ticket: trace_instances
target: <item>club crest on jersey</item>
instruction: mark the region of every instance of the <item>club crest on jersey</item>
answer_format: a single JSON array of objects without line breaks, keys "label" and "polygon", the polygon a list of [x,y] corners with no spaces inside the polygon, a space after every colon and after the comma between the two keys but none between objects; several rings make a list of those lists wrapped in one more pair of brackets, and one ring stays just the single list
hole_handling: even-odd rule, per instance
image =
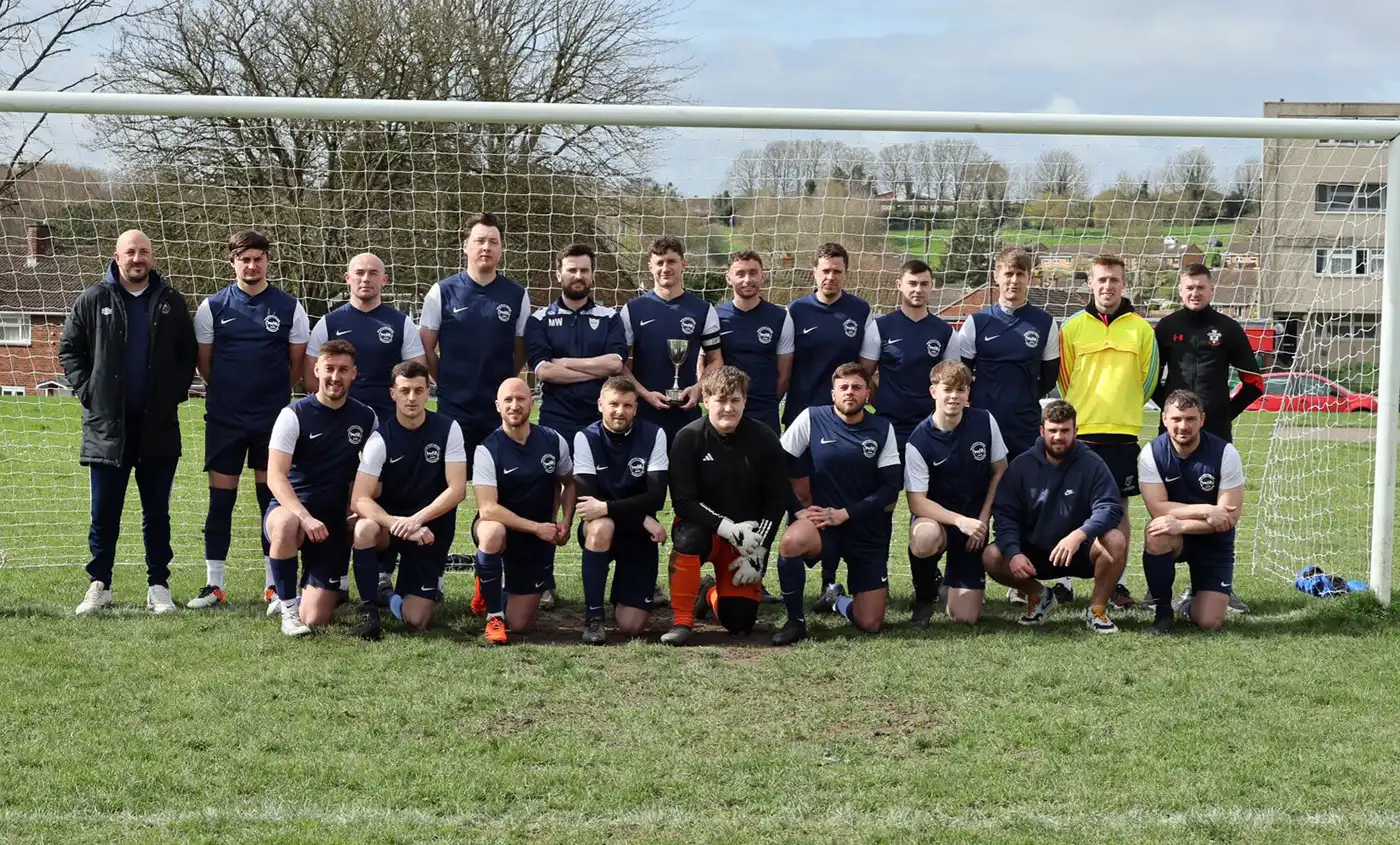
[{"label": "club crest on jersey", "polygon": [[394,340],[394,330],[388,326],[381,326],[376,333],[380,342],[384,344],[391,344]]},{"label": "club crest on jersey", "polygon": [[281,327],[281,322],[279,317],[275,314],[268,314],[263,321],[265,329],[270,333],[275,333],[279,331]]},{"label": "club crest on jersey", "polygon": [[1216,485],[1216,477],[1210,473],[1204,473],[1199,477],[1198,482],[1201,490],[1207,492],[1215,491]]},{"label": "club crest on jersey", "polygon": [[588,322],[591,330],[597,330],[600,325],[600,319],[596,317],[590,317]]},{"label": "club crest on jersey", "polygon": [[1217,328],[1211,328],[1206,335],[1208,343],[1212,346],[1218,346],[1221,342],[1223,338],[1222,334]]},{"label": "club crest on jersey", "polygon": [[1032,349],[1037,348],[1040,342],[1040,336],[1038,332],[1033,330],[1025,332],[1024,337],[1025,344],[1027,347]]},{"label": "club crest on jersey", "polygon": [[512,310],[510,306],[506,304],[499,304],[496,309],[496,315],[501,322],[509,322],[512,317]]},{"label": "club crest on jersey", "polygon": [[646,459],[639,457],[629,459],[628,466],[629,473],[634,477],[638,478],[643,476],[646,470],[647,463]]},{"label": "club crest on jersey", "polygon": [[757,328],[757,338],[760,343],[766,345],[771,343],[773,339],[773,332],[771,328],[766,326]]},{"label": "club crest on jersey", "polygon": [[937,359],[943,350],[942,342],[936,339],[931,339],[927,342],[926,346],[929,357]]},{"label": "club crest on jersey", "polygon": [[352,425],[347,430],[347,439],[350,444],[355,445],[359,445],[362,441],[364,433],[362,427],[358,425]]},{"label": "club crest on jersey", "polygon": [[981,462],[985,460],[987,456],[987,445],[983,442],[979,441],[973,443],[970,450],[974,460]]},{"label": "club crest on jersey", "polygon": [[170,312],[170,306],[168,302],[162,302],[160,308],[160,313],[163,315],[168,315]]},{"label": "club crest on jersey", "polygon": [[872,439],[867,439],[862,441],[861,446],[863,455],[867,458],[874,458],[878,451],[878,445],[876,441]]},{"label": "club crest on jersey", "polygon": [[550,454],[546,454],[541,457],[540,462],[546,473],[553,474],[556,468],[556,457]]},{"label": "club crest on jersey", "polygon": [[857,323],[852,319],[847,319],[843,324],[843,328],[845,335],[849,338],[853,338],[856,336],[858,329]]},{"label": "club crest on jersey", "polygon": [[432,464],[438,463],[441,458],[441,447],[435,443],[430,443],[424,446],[423,456],[425,461]]},{"label": "club crest on jersey", "polygon": [[696,328],[696,321],[690,317],[685,317],[680,320],[680,327],[683,334],[689,335],[693,334]]}]

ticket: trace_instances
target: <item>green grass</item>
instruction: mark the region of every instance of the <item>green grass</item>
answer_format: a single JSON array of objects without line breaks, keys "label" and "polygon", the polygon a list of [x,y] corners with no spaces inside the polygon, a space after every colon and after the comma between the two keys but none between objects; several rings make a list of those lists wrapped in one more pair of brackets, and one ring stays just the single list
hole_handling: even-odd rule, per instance
[{"label": "green grass", "polygon": [[[668,620],[658,613],[651,640],[595,650],[575,645],[579,631],[576,550],[559,564],[565,605],[520,645],[495,651],[479,646],[480,622],[464,614],[468,576],[450,574],[444,618],[427,633],[365,646],[336,629],[306,641],[287,641],[262,614],[250,490],[240,500],[232,612],[152,618],[139,609],[143,582],[139,568],[118,569],[115,611],[93,619],[71,616],[83,588],[86,480],[76,463],[76,414],[72,403],[30,399],[0,404],[0,470],[10,482],[0,494],[0,657],[6,668],[0,716],[7,740],[0,750],[0,842],[518,842],[522,843],[871,842],[1375,842],[1396,840],[1400,704],[1392,693],[1400,636],[1392,615],[1367,596],[1327,602],[1305,598],[1274,570],[1250,571],[1254,527],[1288,516],[1258,506],[1266,459],[1325,493],[1329,535],[1364,538],[1369,504],[1360,485],[1340,483],[1370,463],[1365,445],[1320,442],[1288,450],[1271,441],[1272,415],[1250,415],[1238,436],[1250,476],[1238,586],[1257,610],[1214,637],[1190,631],[1166,643],[1143,636],[1147,616],[1122,613],[1123,636],[1096,639],[1082,627],[1082,607],[1059,612],[1043,630],[1021,630],[996,592],[983,623],[971,631],[941,620],[921,635],[907,629],[908,568],[897,550],[890,629],[879,637],[856,636],[830,619],[814,619],[815,641],[781,652],[764,647],[765,633],[737,642],[705,629],[700,647],[674,652],[653,642]],[[199,532],[204,505],[196,406],[189,406],[185,437],[190,449],[177,484],[177,599],[188,598],[202,581]],[[137,558],[138,516],[131,502],[120,560]],[[765,628],[781,620],[767,608]]]}]

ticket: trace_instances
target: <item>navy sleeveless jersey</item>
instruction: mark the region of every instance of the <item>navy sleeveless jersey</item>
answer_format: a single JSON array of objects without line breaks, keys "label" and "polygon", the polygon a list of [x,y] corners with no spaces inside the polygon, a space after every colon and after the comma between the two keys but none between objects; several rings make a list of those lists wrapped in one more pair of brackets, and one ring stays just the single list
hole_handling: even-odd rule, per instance
[{"label": "navy sleeveless jersey", "polygon": [[206,417],[224,426],[251,432],[269,432],[281,411],[291,399],[289,348],[294,320],[299,304],[295,296],[270,285],[257,295],[249,297],[235,282],[207,299],[213,331],[211,373],[207,386]]},{"label": "navy sleeveless jersey", "polygon": [[[1173,447],[1168,433],[1159,435],[1150,444],[1153,459],[1170,502],[1213,505],[1217,503],[1220,486],[1225,479],[1225,453],[1229,442],[1208,432],[1201,431],[1199,446],[1188,456],[1181,458]],[[1197,539],[1213,539],[1233,543],[1235,531],[1231,531],[1210,535],[1203,535]]]},{"label": "navy sleeveless jersey", "polygon": [[515,344],[520,321],[528,315],[521,311],[526,300],[524,287],[500,273],[490,285],[479,285],[465,271],[437,283],[440,308],[439,336],[438,409],[454,418],[478,426],[499,418],[494,403],[499,384],[515,375]]},{"label": "navy sleeveless jersey", "polygon": [[[413,514],[423,509],[448,488],[446,473],[450,434],[455,423],[449,416],[427,411],[424,422],[417,428],[411,430],[402,426],[394,415],[381,423],[378,433],[384,442],[386,457],[378,476],[383,488],[378,502],[390,514]],[[454,509],[444,516],[456,513]]]},{"label": "navy sleeveless jersey", "polygon": [[[327,313],[323,319],[325,340],[347,340],[355,347],[357,375],[352,386],[351,395],[374,410],[382,421],[395,415],[395,407],[389,393],[392,368],[409,356],[404,356],[405,336],[408,326],[406,315],[384,303],[369,312],[363,312],[347,303]],[[308,355],[317,352],[309,345]]]},{"label": "navy sleeveless jersey", "polygon": [[876,399],[877,412],[892,422],[898,430],[908,431],[933,412],[933,402],[930,392],[930,373],[934,365],[949,357],[956,361],[957,349],[953,329],[946,321],[931,313],[917,321],[912,320],[899,309],[876,319],[880,340],[879,383]]},{"label": "navy sleeveless jersey", "polygon": [[[857,423],[849,424],[842,420],[831,405],[811,407],[791,425],[782,437],[783,448],[795,458],[809,455],[812,503],[817,506],[848,509],[881,488],[881,469],[900,464],[892,425],[887,419],[868,413]],[[841,526],[843,530],[873,542],[888,541],[892,524],[892,512],[881,512],[878,516],[868,519],[854,519]]]},{"label": "navy sleeveless jersey", "polygon": [[[687,356],[679,366],[679,388],[684,389],[695,384],[698,358],[703,353],[720,348],[718,320],[712,304],[689,292],[684,292],[669,301],[650,291],[627,302],[623,310],[623,325],[626,338],[632,349],[632,373],[649,390],[663,392],[671,387],[677,373],[668,355],[668,339],[689,340]],[[645,401],[640,401],[637,418],[655,423],[672,433],[700,416],[699,405],[688,410],[672,409],[658,411]]]},{"label": "navy sleeveless jersey", "polygon": [[[831,305],[822,302],[814,292],[793,301],[788,308],[794,331],[794,357],[792,377],[783,411],[783,422],[788,425],[806,408],[831,404],[831,375],[840,364],[859,361],[863,349],[870,351],[865,341],[867,331],[874,328],[870,319],[871,309],[867,302],[851,293],[844,293]],[[868,357],[878,358],[878,350]]]},{"label": "navy sleeveless jersey", "polygon": [[340,408],[326,407],[314,395],[300,398],[281,412],[273,431],[269,448],[291,454],[292,458],[288,478],[302,503],[315,503],[329,507],[341,502],[348,506],[351,489],[359,464],[359,455],[366,441],[376,429],[376,416],[370,408],[350,397]]},{"label": "navy sleeveless jersey", "polygon": [[555,494],[559,477],[571,474],[572,466],[569,450],[558,433],[545,426],[531,425],[525,444],[516,443],[500,427],[488,435],[476,449],[472,468],[474,485],[496,487],[498,503],[519,517],[537,522],[553,522],[555,518]]},{"label": "navy sleeveless jersey", "polygon": [[725,364],[734,366],[743,371],[750,379],[745,412],[755,417],[776,416],[779,407],[778,386],[778,355],[792,353],[790,335],[786,347],[782,347],[784,325],[788,318],[787,310],[763,299],[752,310],[744,311],[735,306],[732,300],[727,300],[716,307],[720,328],[721,349]]},{"label": "navy sleeveless jersey", "polygon": [[575,474],[595,476],[600,500],[613,501],[643,494],[647,487],[647,473],[665,471],[668,467],[664,432],[654,424],[637,419],[627,434],[621,437],[610,436],[605,430],[602,421],[595,422],[579,432],[575,438]]},{"label": "navy sleeveless jersey", "polygon": [[[984,504],[991,480],[992,465],[997,458],[994,446],[992,415],[984,409],[968,407],[964,409],[959,425],[951,431],[943,431],[935,427],[931,419],[926,417],[913,431],[906,446],[906,488],[912,492],[924,492],[930,500],[955,513],[967,516],[976,516]],[[921,464],[926,477],[911,478],[910,473]]]},{"label": "navy sleeveless jersey", "polygon": [[1039,434],[1040,418],[1040,376],[1045,347],[1054,328],[1054,318],[1045,310],[1026,304],[1009,313],[997,303],[967,318],[975,335],[975,346],[969,351],[965,329],[961,352],[966,357],[972,358],[975,377],[971,393],[971,403],[992,413],[1000,425],[1011,455],[1016,455],[1032,446]]}]

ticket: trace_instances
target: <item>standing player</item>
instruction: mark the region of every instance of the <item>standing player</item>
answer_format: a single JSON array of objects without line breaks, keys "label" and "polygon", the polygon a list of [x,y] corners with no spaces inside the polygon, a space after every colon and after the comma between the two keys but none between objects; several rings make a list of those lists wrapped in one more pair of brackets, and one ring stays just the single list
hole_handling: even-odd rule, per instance
[{"label": "standing player", "polygon": [[351,396],[373,409],[380,421],[392,419],[396,411],[390,372],[402,361],[426,362],[425,351],[419,334],[411,319],[382,301],[382,291],[389,282],[383,262],[373,253],[362,253],[349,260],[345,276],[349,289],[348,301],[325,315],[312,329],[306,350],[304,383],[308,393],[314,393],[318,387],[314,369],[321,345],[330,339],[346,340],[356,347],[358,376],[351,388]]},{"label": "standing player", "polygon": [[[1228,442],[1232,442],[1232,421],[1264,393],[1264,385],[1255,353],[1243,328],[1237,321],[1211,307],[1215,289],[1210,271],[1204,264],[1191,264],[1183,270],[1178,285],[1183,307],[1158,322],[1155,333],[1166,372],[1152,399],[1164,410],[1167,394],[1179,390],[1191,390],[1203,404],[1204,430]],[[1248,613],[1248,606],[1232,592],[1228,603],[1231,610]],[[1241,382],[1238,390],[1230,396],[1229,371],[1232,366],[1238,374]]]},{"label": "standing player", "polygon": [[128,484],[134,469],[142,507],[142,531],[148,582],[146,608],[159,614],[176,611],[167,585],[171,558],[169,502],[182,447],[178,408],[187,398],[195,367],[195,339],[185,298],[156,272],[151,241],[140,230],[121,233],[104,279],[86,289],[75,301],[60,338],[59,359],[82,408],[81,464],[88,467],[91,491],[88,574],[90,582],[76,613],[86,615],[110,604],[113,567]]},{"label": "standing player", "polygon": [[604,597],[610,562],[618,562],[611,594],[616,626],[622,634],[635,636],[643,632],[654,603],[659,565],[659,545],[667,535],[655,515],[665,503],[669,465],[665,435],[657,425],[637,420],[637,386],[625,377],[612,377],[604,383],[597,405],[602,418],[576,434],[573,448],[575,485],[578,497],[576,513],[580,519],[579,542],[582,551],[582,576],[586,609],[583,643],[593,645],[605,644]]},{"label": "standing player", "polygon": [[[777,435],[767,426],[744,415],[749,378],[735,366],[722,366],[709,370],[700,384],[707,416],[680,429],[670,453],[671,500],[677,518],[672,530],[674,551],[670,579],[673,628],[662,637],[663,644],[684,645],[691,638],[697,603],[702,611],[712,611],[721,625],[732,634],[748,634],[756,623],[767,557],[791,495],[784,452]],[[716,578],[701,578],[700,569],[705,561],[713,562]]]},{"label": "standing player", "polygon": [[[1143,424],[1142,408],[1155,391],[1159,375],[1158,351],[1152,326],[1136,312],[1131,301],[1125,298],[1125,263],[1114,254],[1095,257],[1090,273],[1091,301],[1062,326],[1059,389],[1062,397],[1078,410],[1080,440],[1099,455],[1108,466],[1124,499],[1140,494],[1137,479],[1138,436]],[[1112,598],[1117,607],[1129,607],[1135,602],[1121,576]],[[1118,528],[1126,539],[1132,536],[1126,506]],[[1066,578],[1061,583],[1061,602],[1073,599],[1072,585]]]},{"label": "standing player", "polygon": [[986,548],[982,558],[987,573],[997,581],[1028,596],[1028,610],[1019,620],[1022,625],[1040,625],[1057,603],[1056,593],[1040,582],[1063,575],[1093,579],[1094,587],[1085,624],[1098,634],[1114,634],[1118,630],[1106,611],[1126,562],[1128,535],[1119,527],[1125,511],[1116,480],[1103,460],[1084,444],[1076,442],[1076,410],[1070,403],[1057,399],[1044,407],[1041,439],[1012,462],[998,485],[993,505],[995,541]]},{"label": "standing player", "polygon": [[798,500],[804,507],[783,532],[778,567],[788,621],[774,636],[773,645],[789,645],[807,637],[803,600],[807,562],[846,560],[851,597],[837,583],[832,608],[862,631],[879,632],[888,602],[888,560],[893,512],[903,480],[894,429],[888,420],[863,411],[869,395],[869,376],[861,363],[839,365],[831,378],[833,404],[805,409],[782,435],[783,449],[794,459],[805,459],[812,475],[791,480]]},{"label": "standing player", "polygon": [[534,624],[543,592],[554,589],[554,550],[567,542],[576,504],[570,452],[562,437],[549,428],[529,423],[534,398],[523,379],[509,378],[500,385],[495,403],[502,424],[477,446],[472,464],[472,483],[479,514],[471,529],[478,549],[476,569],[487,614],[485,639],[488,644],[503,645],[508,642],[507,626],[516,633],[528,631]]},{"label": "standing player", "polygon": [[[656,239],[649,248],[648,267],[653,279],[653,289],[633,299],[622,308],[621,317],[626,341],[631,350],[630,376],[637,385],[640,399],[638,418],[659,425],[671,443],[681,428],[699,417],[700,379],[706,370],[723,364],[719,320],[713,305],[684,289],[684,246],[679,239],[667,236]],[[667,343],[673,339],[687,343],[686,356],[679,366],[679,384],[683,392],[679,406],[668,405],[665,392],[676,379],[676,368],[669,356]]]},{"label": "standing player", "polygon": [[585,244],[572,244],[561,251],[557,276],[563,292],[558,300],[534,312],[526,325],[525,340],[530,365],[538,381],[543,385],[539,424],[552,428],[572,444],[574,435],[598,419],[600,389],[604,380],[622,372],[627,351],[627,344],[620,317],[614,309],[594,302],[591,296],[594,276],[596,252]]},{"label": "standing player", "polygon": [[[310,634],[311,626],[329,623],[348,569],[351,491],[364,441],[376,430],[375,412],[347,395],[356,374],[354,347],[346,341],[333,339],[323,344],[316,366],[318,393],[300,399],[279,413],[269,443],[268,483],[275,498],[263,520],[270,543],[269,564],[273,571],[278,600],[269,606],[269,616],[281,610],[281,632],[289,637]],[[298,550],[304,567],[305,588],[298,598]]]},{"label": "standing player", "polygon": [[[226,604],[224,577],[239,480],[244,464],[253,470],[259,514],[264,514],[274,498],[268,483],[268,443],[274,423],[290,401],[292,387],[300,380],[309,331],[308,316],[297,298],[268,284],[271,244],[262,233],[250,230],[233,235],[227,246],[236,281],[199,304],[194,321],[197,344],[197,369],[206,386],[205,467],[209,480],[209,503],[204,528],[207,585],[186,606],[203,609]],[[265,598],[270,603],[275,597],[273,573],[268,565]],[[264,554],[270,555],[268,535],[262,537]]]},{"label": "standing player", "polygon": [[1189,565],[1192,596],[1188,603],[1190,616],[1202,629],[1217,630],[1223,623],[1233,584],[1235,528],[1241,514],[1245,481],[1240,454],[1230,442],[1203,429],[1209,417],[1202,415],[1202,401],[1191,391],[1175,390],[1163,400],[1162,421],[1167,430],[1142,449],[1139,459],[1139,476],[1144,502],[1152,519],[1145,530],[1143,564],[1151,594],[1158,597],[1152,631],[1159,635],[1172,633],[1173,623],[1171,601],[1177,560],[1186,560]]},{"label": "standing player", "polygon": [[720,325],[721,351],[725,362],[742,370],[750,379],[745,414],[780,433],[779,402],[786,392],[791,377],[794,345],[792,320],[785,309],[761,298],[766,277],[761,258],[754,250],[744,250],[731,255],[727,277],[734,296],[716,308]]},{"label": "standing player", "polygon": [[876,388],[871,399],[877,413],[893,424],[901,455],[913,430],[934,411],[934,402],[929,387],[929,371],[941,361],[960,361],[958,338],[949,324],[929,311],[928,305],[933,283],[932,271],[928,263],[915,259],[902,264],[898,285],[900,304],[896,310],[877,319],[876,323],[880,345]]},{"label": "standing player", "polygon": [[466,496],[467,460],[459,424],[450,418],[425,409],[429,396],[429,373],[424,363],[406,360],[394,366],[391,375],[395,414],[384,419],[365,445],[351,498],[358,517],[354,529],[353,573],[362,602],[360,606],[361,623],[353,633],[365,639],[378,639],[381,633],[378,554],[395,546],[402,559],[397,586],[387,599],[392,614],[419,631],[430,623],[439,593],[439,584],[455,533],[457,507]]},{"label": "standing player", "polygon": [[932,369],[930,390],[935,406],[933,413],[917,426],[904,451],[905,487],[911,518],[909,546],[916,601],[910,625],[919,628],[930,624],[939,587],[926,573],[936,570],[937,559],[946,550],[948,557],[946,584],[948,588],[947,614],[956,621],[972,624],[979,620],[985,591],[985,574],[981,554],[989,539],[991,510],[999,481],[1006,469],[1008,452],[995,419],[986,409],[968,407],[972,376],[967,367],[959,361],[944,361]]},{"label": "standing player", "polygon": [[880,355],[879,331],[868,303],[856,295],[844,292],[844,282],[849,269],[849,253],[838,243],[826,243],[817,248],[814,271],[816,290],[792,302],[788,308],[794,331],[794,352],[792,378],[783,410],[783,423],[789,426],[807,407],[828,405],[830,398],[830,380],[834,371],[842,364],[858,360],[867,374],[873,373]]}]

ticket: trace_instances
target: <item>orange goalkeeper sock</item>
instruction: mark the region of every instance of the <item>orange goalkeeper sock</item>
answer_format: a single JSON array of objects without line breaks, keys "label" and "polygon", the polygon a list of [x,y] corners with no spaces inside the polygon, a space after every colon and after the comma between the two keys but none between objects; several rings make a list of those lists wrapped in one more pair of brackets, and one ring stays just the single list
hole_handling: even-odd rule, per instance
[{"label": "orange goalkeeper sock", "polygon": [[702,562],[698,556],[677,554],[671,567],[670,581],[671,591],[671,604],[674,625],[694,626],[694,605],[699,590],[701,577],[700,573]]},{"label": "orange goalkeeper sock", "polygon": [[713,615],[716,620],[719,616],[718,605],[719,592],[717,586],[710,586],[705,595],[705,600],[710,608]]}]

